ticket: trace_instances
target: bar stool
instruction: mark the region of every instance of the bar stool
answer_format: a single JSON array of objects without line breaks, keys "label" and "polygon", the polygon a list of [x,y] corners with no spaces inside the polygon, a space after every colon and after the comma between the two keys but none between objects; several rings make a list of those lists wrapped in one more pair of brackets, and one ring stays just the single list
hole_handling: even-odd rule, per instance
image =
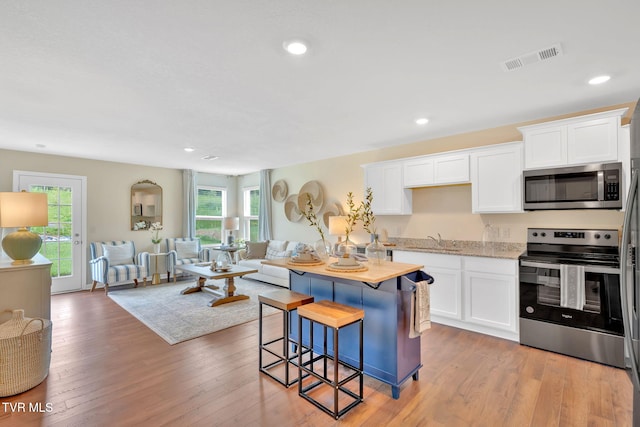
[{"label": "bar stool", "polygon": [[[259,370],[277,381],[288,388],[298,380],[298,376],[290,381],[289,368],[289,364],[294,362],[297,357],[297,353],[290,355],[289,344],[297,345],[297,341],[290,338],[290,332],[291,312],[300,306],[315,301],[313,296],[282,289],[268,292],[259,296]],[[263,342],[263,304],[282,311],[283,319],[283,335],[267,342]],[[283,363],[285,364],[284,371],[284,381],[269,370]],[[276,360],[263,366],[263,350],[276,357]],[[267,346],[282,340],[282,353],[277,353]]]},{"label": "bar stool", "polygon": [[[298,389],[299,395],[336,419],[336,420],[363,400],[363,328],[364,310],[326,300],[317,302],[298,307],[298,331],[302,331],[303,319],[307,319],[309,323],[309,335],[310,341],[308,347],[303,344],[302,333],[299,333],[298,352],[298,372],[299,376]],[[340,359],[339,344],[339,329],[359,322],[359,365],[356,367]],[[321,325],[323,329],[323,353],[315,357],[311,356],[310,361],[302,362],[303,351],[314,349],[313,335],[314,323]],[[333,391],[333,408],[324,405],[310,395],[310,391],[323,384],[331,387]],[[339,411],[339,390],[355,400]],[[328,353],[327,344],[327,328],[331,328],[333,332],[333,357]],[[359,379],[359,395],[344,386],[355,378]],[[303,372],[318,380],[303,387]],[[327,371],[327,360],[333,360],[333,378],[328,378]],[[322,375],[313,367],[316,361],[322,361],[323,369]],[[339,367],[347,368],[347,372],[340,380]]]}]

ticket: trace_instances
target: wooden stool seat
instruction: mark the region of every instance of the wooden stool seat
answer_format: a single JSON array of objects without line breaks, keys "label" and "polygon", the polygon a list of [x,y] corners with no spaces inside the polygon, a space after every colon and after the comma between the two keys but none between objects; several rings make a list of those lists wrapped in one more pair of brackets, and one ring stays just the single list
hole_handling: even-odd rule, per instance
[{"label": "wooden stool seat", "polygon": [[[327,300],[323,300],[298,307],[298,394],[305,399],[337,420],[341,416],[363,401],[363,330],[364,310]],[[358,346],[359,352],[357,362],[352,364],[347,361],[344,354],[340,354],[339,340],[340,330],[357,324],[359,336]],[[329,406],[315,398],[312,394],[322,386],[331,390],[333,401],[333,405]],[[323,342],[322,347],[316,347],[314,343],[314,323],[322,328]],[[309,324],[309,345],[303,343],[303,320],[307,320]],[[351,398],[351,402],[340,410],[340,393]],[[346,384],[357,379],[359,383],[357,392],[349,389]],[[332,330],[333,350],[329,350],[327,328]],[[304,351],[311,352],[311,358],[307,361],[303,361]],[[308,376],[312,377],[313,382],[303,385],[303,380]],[[321,362],[321,372],[315,369],[316,362]],[[332,361],[331,375],[329,375],[328,362]],[[344,371],[341,379],[340,371]]]},{"label": "wooden stool seat", "polygon": [[278,290],[272,291],[259,295],[259,303],[265,304],[283,311],[291,311],[302,305],[311,303],[314,301],[314,297],[304,294],[292,291],[284,290]]},{"label": "wooden stool seat", "polygon": [[[297,375],[291,379],[290,370],[290,364],[294,364],[298,356],[295,352],[292,356],[289,347],[297,345],[297,341],[290,338],[291,330],[291,313],[300,307],[315,301],[313,296],[283,289],[269,292],[259,295],[259,370],[263,373],[287,387],[298,381]],[[282,327],[282,335],[266,342],[264,341],[263,332],[263,304],[282,311],[283,320]],[[275,360],[265,364],[263,361],[263,352],[270,354]],[[284,365],[284,373],[276,373],[274,368],[281,365]],[[282,347],[277,352],[274,348],[273,343],[281,343]]]},{"label": "wooden stool seat", "polygon": [[308,304],[298,309],[298,314],[317,323],[323,324],[332,328],[339,328],[364,318],[364,310],[327,300],[323,300],[312,304]]}]

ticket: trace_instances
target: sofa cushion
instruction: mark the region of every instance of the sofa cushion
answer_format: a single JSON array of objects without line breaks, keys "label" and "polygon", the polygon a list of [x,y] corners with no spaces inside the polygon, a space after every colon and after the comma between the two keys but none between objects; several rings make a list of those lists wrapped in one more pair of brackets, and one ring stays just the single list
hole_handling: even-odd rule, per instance
[{"label": "sofa cushion", "polygon": [[257,269],[259,273],[262,273],[263,268],[262,259],[243,259],[238,262],[239,265],[249,268]]},{"label": "sofa cushion", "polygon": [[289,271],[287,268],[279,267],[280,266],[263,265],[263,268],[261,272],[262,274],[274,277],[281,279],[288,279],[289,277]]},{"label": "sofa cushion", "polygon": [[109,260],[109,266],[122,265],[133,264],[133,255],[132,251],[133,247],[131,244],[115,245],[107,245],[103,244],[102,247],[104,256]]},{"label": "sofa cushion", "polygon": [[274,250],[275,251],[285,251],[287,246],[288,241],[274,240],[269,240],[268,243],[268,247]]},{"label": "sofa cushion", "polygon": [[175,244],[178,259],[198,258],[198,240],[193,240],[191,241],[176,241]]},{"label": "sofa cushion", "polygon": [[245,259],[265,259],[267,250],[268,242],[264,241],[265,242],[246,242],[246,255]]},{"label": "sofa cushion", "polygon": [[267,247],[265,258],[268,259],[276,259],[287,258],[291,257],[292,252],[290,251],[282,250],[284,251],[279,251],[274,249],[270,247]]}]

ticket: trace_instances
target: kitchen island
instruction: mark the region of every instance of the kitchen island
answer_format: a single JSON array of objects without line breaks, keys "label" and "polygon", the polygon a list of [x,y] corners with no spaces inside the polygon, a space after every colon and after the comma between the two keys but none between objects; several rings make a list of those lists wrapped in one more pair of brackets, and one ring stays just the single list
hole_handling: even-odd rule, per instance
[{"label": "kitchen island", "polygon": [[[422,265],[392,262],[386,262],[380,265],[369,265],[365,261],[366,271],[350,272],[329,270],[327,266],[337,260],[331,257],[328,262],[318,265],[297,265],[286,259],[262,261],[264,264],[282,267],[290,269],[290,290],[314,296],[316,301],[329,300],[355,307],[364,309],[364,374],[391,385],[392,395],[396,400],[400,393],[400,385],[411,377],[416,381],[421,366],[420,337],[409,338],[411,310],[411,298],[415,288],[414,283],[423,279]],[[356,366],[358,358],[358,329],[347,327],[340,330],[340,359]],[[291,338],[298,340],[297,315],[294,311],[291,323]],[[304,344],[309,344],[309,332],[305,323],[302,334]],[[316,324],[314,331],[315,337],[322,337],[322,327]],[[328,340],[329,353],[333,354],[333,340],[329,335]],[[322,344],[315,339],[316,351],[320,352]]]}]

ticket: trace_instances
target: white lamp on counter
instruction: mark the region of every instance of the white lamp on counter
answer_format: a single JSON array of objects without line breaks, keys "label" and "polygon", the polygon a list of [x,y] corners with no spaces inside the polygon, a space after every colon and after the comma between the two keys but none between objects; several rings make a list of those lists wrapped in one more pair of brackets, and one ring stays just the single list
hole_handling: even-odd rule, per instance
[{"label": "white lamp on counter", "polygon": [[342,236],[346,234],[347,222],[347,216],[329,216],[329,234],[331,235],[338,236],[338,240],[334,247],[334,254],[338,247],[342,242]]},{"label": "white lamp on counter", "polygon": [[239,230],[239,217],[225,217],[223,220],[223,226],[225,230],[229,231],[229,234],[227,238],[227,245],[232,246],[235,240],[233,235],[233,231]]},{"label": "white lamp on counter", "polygon": [[27,227],[48,225],[48,216],[47,195],[43,193],[31,193],[24,191],[20,192],[0,192],[0,228],[18,228],[18,230],[5,236],[2,241],[2,247],[7,255],[15,261],[11,264],[30,264],[42,245],[42,241],[39,235],[28,230]]}]

